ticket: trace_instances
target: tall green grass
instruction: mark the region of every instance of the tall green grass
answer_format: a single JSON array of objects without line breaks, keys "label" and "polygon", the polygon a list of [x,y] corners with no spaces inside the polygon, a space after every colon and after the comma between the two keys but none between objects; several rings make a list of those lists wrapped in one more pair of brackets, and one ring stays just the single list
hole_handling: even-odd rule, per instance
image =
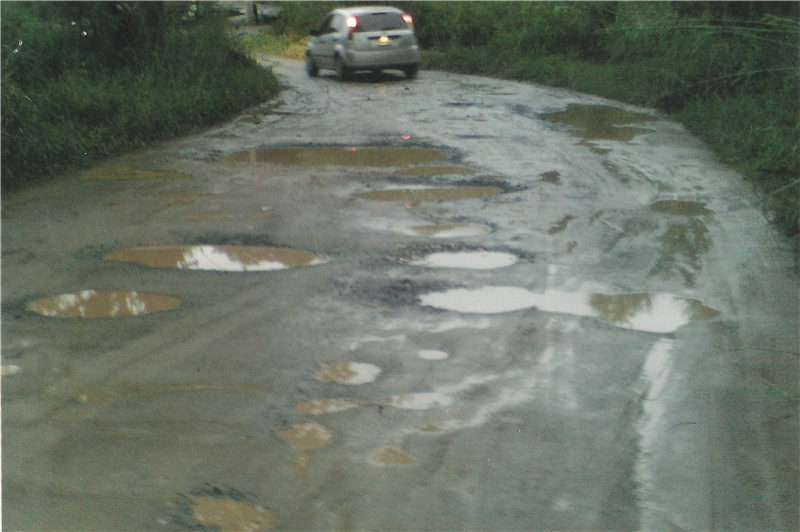
[{"label": "tall green grass", "polygon": [[[429,53],[423,55],[423,68],[530,81],[586,92],[633,104],[656,107],[674,115],[715,150],[724,162],[746,175],[763,194],[763,203],[771,207],[777,225],[789,235],[800,234],[800,2],[452,2],[397,2],[393,4],[413,14],[419,42]],[[351,5],[359,2],[282,2],[285,11],[275,33],[285,42],[277,48],[288,49],[291,43],[298,43],[334,5]]]},{"label": "tall green grass", "polygon": [[99,159],[156,141],[184,134],[225,119],[240,110],[275,96],[280,86],[271,71],[259,68],[237,41],[230,36],[227,22],[210,11],[190,17],[187,3],[154,2],[128,5],[114,13],[115,3],[2,2],[2,187],[6,191],[71,168],[85,166]]}]

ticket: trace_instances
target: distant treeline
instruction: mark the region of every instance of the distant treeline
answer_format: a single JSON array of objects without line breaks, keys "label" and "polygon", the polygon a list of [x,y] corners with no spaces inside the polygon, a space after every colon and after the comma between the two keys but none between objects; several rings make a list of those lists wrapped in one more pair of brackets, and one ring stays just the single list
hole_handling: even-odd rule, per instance
[{"label": "distant treeline", "polygon": [[[673,114],[717,151],[723,160],[753,180],[774,212],[776,221],[790,235],[798,235],[800,205],[800,2],[723,1],[631,2],[393,2],[414,16],[417,35],[426,54],[424,67],[450,71],[532,81],[587,92],[638,105],[653,106]],[[300,39],[335,5],[354,5],[362,2],[281,2],[284,12],[274,27],[277,37]]]},{"label": "distant treeline", "polygon": [[211,10],[211,2],[36,2],[0,2],[0,21],[2,25],[2,184],[4,192],[43,176],[49,176],[155,140],[183,134],[218,121],[246,107],[268,99],[278,91],[278,83],[272,72],[258,67],[231,37],[225,14]]}]

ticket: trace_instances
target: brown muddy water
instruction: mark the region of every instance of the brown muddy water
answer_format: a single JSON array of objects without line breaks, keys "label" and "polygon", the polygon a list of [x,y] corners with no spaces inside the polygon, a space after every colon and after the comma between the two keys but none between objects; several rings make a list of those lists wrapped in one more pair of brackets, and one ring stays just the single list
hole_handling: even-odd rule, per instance
[{"label": "brown muddy water", "polygon": [[223,246],[202,245],[198,246],[162,246],[126,248],[107,254],[105,258],[109,260],[134,263],[157,268],[172,268],[190,270],[240,272],[267,271],[323,264],[329,261],[329,257],[300,250],[255,246]]},{"label": "brown muddy water", "polygon": [[333,442],[335,434],[329,429],[315,422],[307,422],[294,425],[288,429],[279,432],[278,435],[293,447],[299,450],[311,450],[323,448]]},{"label": "brown muddy water", "polygon": [[39,299],[28,303],[28,310],[50,317],[69,318],[107,318],[133,316],[138,316],[151,313],[173,310],[182,304],[182,300],[176,297],[163,295],[138,293],[134,291],[122,291],[112,290],[104,291],[87,290],[74,294],[62,294],[58,296]]},{"label": "brown muddy water", "polygon": [[397,175],[428,176],[462,174],[474,174],[476,171],[472,168],[460,166],[422,166],[418,167],[404,168],[397,171]]},{"label": "brown muddy water", "polygon": [[305,166],[383,167],[404,166],[439,162],[447,159],[449,155],[443,151],[430,148],[412,147],[348,146],[344,147],[330,146],[314,146],[310,147],[288,147],[264,148],[235,153],[222,159],[227,163],[266,163],[282,165]]},{"label": "brown muddy water", "polygon": [[673,200],[663,200],[652,203],[650,207],[653,211],[678,216],[704,216],[713,215],[714,211],[707,209],[705,203],[697,201]]},{"label": "brown muddy water", "polygon": [[597,317],[610,324],[621,328],[660,333],[674,332],[680,327],[695,321],[711,319],[719,315],[719,311],[706,306],[698,300],[677,297],[670,294],[649,293],[608,295],[596,293],[568,292],[548,290],[542,293],[533,292],[523,288],[510,286],[487,286],[477,289],[453,289],[443,292],[435,292],[420,296],[421,305],[464,313],[495,314],[515,311],[534,307],[546,312],[570,314],[578,316]]},{"label": "brown muddy water", "polygon": [[501,194],[501,188],[490,186],[463,186],[461,187],[422,188],[388,189],[356,193],[355,196],[364,199],[382,201],[400,201],[413,202],[436,201],[463,200],[483,198]]},{"label": "brown muddy water", "polygon": [[191,497],[192,513],[195,520],[204,527],[213,527],[221,532],[262,532],[270,530],[277,521],[277,512],[243,502],[225,498],[219,498],[204,496]]},{"label": "brown muddy water", "polygon": [[652,130],[636,127],[632,127],[628,125],[657,120],[654,116],[642,113],[637,113],[614,107],[599,105],[570,104],[565,111],[551,113],[539,115],[543,119],[553,122],[571,126],[570,132],[572,136],[588,140],[611,140],[627,142],[639,135],[652,132]]}]

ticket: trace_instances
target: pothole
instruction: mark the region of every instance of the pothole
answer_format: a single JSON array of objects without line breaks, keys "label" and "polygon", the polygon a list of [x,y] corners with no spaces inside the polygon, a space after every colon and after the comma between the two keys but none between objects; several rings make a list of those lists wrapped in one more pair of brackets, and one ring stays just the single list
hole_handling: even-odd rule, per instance
[{"label": "pothole", "polygon": [[293,447],[299,450],[310,450],[323,448],[331,443],[335,436],[333,432],[322,425],[315,422],[305,422],[307,423],[297,424],[288,429],[279,432],[278,435]]},{"label": "pothole", "polygon": [[82,177],[89,179],[165,179],[188,178],[188,175],[176,172],[157,171],[145,170],[127,166],[117,165],[107,165],[93,168],[83,172]]},{"label": "pothole", "polygon": [[459,251],[457,252],[442,252],[432,253],[421,259],[413,261],[409,264],[420,266],[439,268],[454,268],[484,270],[501,268],[510,266],[516,263],[518,259],[515,255],[503,252],[479,251]]},{"label": "pothole", "polygon": [[180,509],[181,514],[177,520],[179,525],[192,529],[214,529],[223,532],[265,532],[271,530],[278,520],[278,514],[273,510],[265,508],[248,496],[237,490],[230,488],[214,488],[198,490],[192,495],[181,495],[177,505]]},{"label": "pothole", "polygon": [[401,169],[396,172],[399,175],[426,176],[448,175],[457,174],[474,174],[476,171],[472,168],[460,166],[422,166],[418,167],[406,168]]},{"label": "pothole", "polygon": [[393,446],[385,446],[374,450],[368,457],[367,460],[370,465],[377,467],[383,467],[409,465],[415,462],[415,459],[410,455],[398,448]]},{"label": "pothole", "polygon": [[151,267],[195,270],[237,272],[268,271],[323,264],[330,260],[327,256],[294,249],[257,246],[201,245],[197,246],[162,246],[126,248],[108,254],[105,258],[109,260],[136,263]]},{"label": "pothole", "polygon": [[614,107],[601,105],[570,104],[565,111],[543,114],[539,116],[546,120],[571,126],[570,132],[572,136],[590,140],[610,140],[626,142],[632,140],[635,136],[653,132],[649,129],[626,126],[631,124],[658,120],[654,117],[644,113],[637,113]]},{"label": "pothole", "polygon": [[454,238],[478,236],[488,234],[492,232],[492,228],[486,225],[467,223],[440,223],[397,228],[397,232],[413,236],[421,236],[435,238]]},{"label": "pothole", "polygon": [[324,382],[333,382],[345,385],[357,385],[369,383],[375,381],[382,371],[380,367],[368,363],[348,362],[339,362],[330,364],[324,363],[320,363],[320,369],[315,375],[315,379]]},{"label": "pothole", "polygon": [[265,148],[235,153],[223,159],[226,163],[266,163],[297,166],[335,166],[358,167],[383,167],[404,166],[438,162],[449,158],[448,154],[440,150],[420,147],[342,146],[312,146],[308,147],[287,147]]},{"label": "pothole", "polygon": [[672,332],[691,322],[715,318],[720,312],[704,305],[698,300],[677,297],[670,294],[624,294],[614,295],[577,293],[549,290],[539,294],[523,288],[507,286],[489,286],[478,289],[455,289],[423,295],[420,299],[422,305],[465,313],[496,314],[515,311],[534,307],[547,312],[597,317],[615,326],[628,329],[660,333]]},{"label": "pothole", "polygon": [[182,305],[182,300],[178,297],[155,294],[140,293],[133,291],[108,290],[104,291],[86,290],[73,294],[62,294],[58,296],[39,299],[28,303],[28,310],[50,317],[71,318],[105,318],[135,316],[172,310]]},{"label": "pothole", "polygon": [[345,398],[340,398],[336,399],[332,399],[312,400],[297,404],[295,410],[298,414],[319,415],[344,411],[360,407],[363,404],[353,399]]},{"label": "pothole", "polygon": [[651,210],[662,213],[678,216],[705,216],[714,214],[714,211],[707,209],[705,203],[696,201],[676,200],[661,200],[650,205]]},{"label": "pothole", "polygon": [[392,406],[400,409],[413,410],[425,410],[437,407],[449,406],[453,401],[452,397],[438,392],[425,392],[421,393],[413,393],[397,395],[386,398],[384,404]]},{"label": "pothole", "polygon": [[465,200],[483,198],[498,195],[502,192],[501,188],[494,186],[460,186],[456,187],[429,187],[386,189],[355,193],[355,196],[364,199],[380,201],[396,201],[413,202],[436,201]]},{"label": "pothole", "polygon": [[541,181],[548,183],[557,185],[561,184],[560,173],[556,171],[552,171],[541,174],[540,173]]},{"label": "pothole", "polygon": [[571,220],[575,218],[573,215],[565,215],[560,221],[553,225],[548,229],[548,234],[552,235],[564,231]]},{"label": "pothole", "polygon": [[420,359],[432,361],[446,360],[450,356],[447,352],[439,350],[421,350],[416,353]]}]

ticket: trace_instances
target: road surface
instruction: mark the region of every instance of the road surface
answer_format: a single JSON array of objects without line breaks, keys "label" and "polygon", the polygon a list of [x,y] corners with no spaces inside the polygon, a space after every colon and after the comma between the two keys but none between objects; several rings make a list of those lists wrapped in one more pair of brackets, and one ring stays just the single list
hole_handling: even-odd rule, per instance
[{"label": "road surface", "polygon": [[328,72],[308,79],[300,62],[261,58],[285,83],[280,98],[209,131],[148,149],[13,195],[2,202],[2,412],[3,527],[9,530],[613,530],[797,530],[798,516],[798,280],[789,245],[769,224],[748,184],[677,123],[650,109],[636,109],[588,95],[529,84],[431,72],[408,81],[397,73],[363,74],[341,83]]}]

